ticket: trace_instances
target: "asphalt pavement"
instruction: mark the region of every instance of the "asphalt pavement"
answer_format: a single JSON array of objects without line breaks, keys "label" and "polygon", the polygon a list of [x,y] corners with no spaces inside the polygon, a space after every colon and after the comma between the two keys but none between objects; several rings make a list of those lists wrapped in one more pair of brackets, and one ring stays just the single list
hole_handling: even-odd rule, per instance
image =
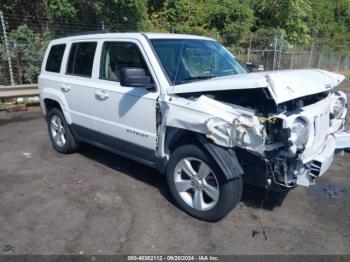
[{"label": "asphalt pavement", "polygon": [[51,146],[47,132],[47,126],[39,111],[35,109],[27,112],[0,113],[0,254],[217,254],[350,254],[350,154],[337,156],[331,168],[325,175],[318,179],[316,185],[309,188],[299,187],[285,194],[268,193],[255,187],[245,186],[242,201],[226,218],[217,223],[209,223],[197,220],[178,209],[173,203],[167,191],[164,177],[156,171],[137,163],[92,146],[84,145],[78,153],[67,155],[58,154]]}]

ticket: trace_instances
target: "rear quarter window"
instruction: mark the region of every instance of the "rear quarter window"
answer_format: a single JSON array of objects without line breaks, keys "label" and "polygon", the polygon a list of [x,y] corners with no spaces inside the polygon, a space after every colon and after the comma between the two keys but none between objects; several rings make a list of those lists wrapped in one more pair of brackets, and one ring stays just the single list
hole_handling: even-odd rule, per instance
[{"label": "rear quarter window", "polygon": [[60,72],[61,64],[62,60],[66,45],[64,44],[60,44],[56,45],[53,45],[50,50],[47,60],[45,70],[51,72],[59,73]]},{"label": "rear quarter window", "polygon": [[87,77],[91,77],[94,59],[95,52],[97,44],[96,42],[80,42],[78,43],[73,43],[70,51],[66,73],[74,75]]}]

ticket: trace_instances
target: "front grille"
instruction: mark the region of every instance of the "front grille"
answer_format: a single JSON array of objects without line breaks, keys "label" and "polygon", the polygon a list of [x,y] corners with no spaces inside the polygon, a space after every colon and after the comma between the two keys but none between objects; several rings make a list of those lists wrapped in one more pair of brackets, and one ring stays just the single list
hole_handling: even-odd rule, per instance
[{"label": "front grille", "polygon": [[[305,164],[311,161],[324,150],[329,135],[330,129],[330,100],[331,99],[327,98],[315,104],[303,108],[301,116],[308,120],[310,126],[309,141],[306,146],[305,149],[300,156],[301,161]],[[317,174],[317,172],[314,173]]]},{"label": "front grille", "polygon": [[319,148],[323,145],[329,133],[329,126],[330,120],[329,113],[326,113],[325,111],[325,113],[318,115],[314,117],[314,140],[313,145],[312,147],[317,150]]}]

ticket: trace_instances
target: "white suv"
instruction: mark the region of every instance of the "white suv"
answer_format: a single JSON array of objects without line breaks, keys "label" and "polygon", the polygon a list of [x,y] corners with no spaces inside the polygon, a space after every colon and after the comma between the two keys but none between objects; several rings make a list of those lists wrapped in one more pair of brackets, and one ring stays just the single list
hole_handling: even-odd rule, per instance
[{"label": "white suv", "polygon": [[60,153],[70,153],[78,150],[80,142],[87,142],[155,168],[166,175],[169,189],[177,204],[188,213],[203,220],[216,221],[224,217],[241,199],[243,181],[251,184],[276,190],[294,187],[298,185],[309,186],[330,167],[335,152],[350,147],[350,134],[343,131],[345,122],[347,98],[343,92],[331,90],[345,79],[342,75],[320,70],[292,70],[269,72],[247,73],[235,57],[216,41],[208,38],[188,35],[145,33],[107,33],[63,38],[52,41],[47,48],[39,78],[40,99],[43,112],[47,118],[49,134],[54,148]]}]

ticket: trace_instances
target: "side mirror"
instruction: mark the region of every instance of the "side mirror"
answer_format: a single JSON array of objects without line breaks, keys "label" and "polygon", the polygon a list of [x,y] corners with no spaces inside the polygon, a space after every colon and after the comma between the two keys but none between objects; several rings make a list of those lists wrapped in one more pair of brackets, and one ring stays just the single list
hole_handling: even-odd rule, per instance
[{"label": "side mirror", "polygon": [[264,71],[264,66],[261,64],[246,63],[246,68],[248,72],[257,72]]},{"label": "side mirror", "polygon": [[151,80],[151,77],[146,75],[146,71],[142,68],[126,67],[122,67],[120,71],[120,82],[121,86],[134,87],[152,88],[155,86],[154,85]]}]

